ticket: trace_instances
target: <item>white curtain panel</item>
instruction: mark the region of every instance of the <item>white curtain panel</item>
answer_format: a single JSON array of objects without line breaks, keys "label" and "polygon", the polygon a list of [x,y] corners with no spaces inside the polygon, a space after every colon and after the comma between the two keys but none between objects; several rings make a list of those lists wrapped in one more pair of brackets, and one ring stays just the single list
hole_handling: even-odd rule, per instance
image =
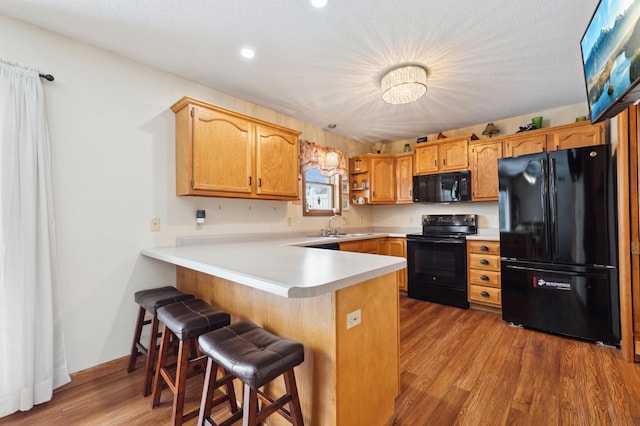
[{"label": "white curtain panel", "polygon": [[64,345],[58,297],[59,279],[57,263],[49,141],[45,110],[44,92],[37,70],[0,60],[0,417],[22,410],[30,410],[34,405],[51,400],[54,389],[70,381]]}]

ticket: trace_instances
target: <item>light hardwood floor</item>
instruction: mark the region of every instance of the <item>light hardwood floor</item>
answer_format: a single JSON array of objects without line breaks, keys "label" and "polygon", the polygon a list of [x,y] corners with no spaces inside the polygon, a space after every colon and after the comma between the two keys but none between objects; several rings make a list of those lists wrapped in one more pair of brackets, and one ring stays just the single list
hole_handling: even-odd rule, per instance
[{"label": "light hardwood floor", "polygon": [[[397,426],[462,424],[467,425],[640,425],[640,365],[623,362],[619,350],[505,325],[498,314],[473,310],[464,310],[401,297],[401,394],[396,402]],[[39,424],[58,425],[95,425],[168,424],[170,417],[170,392],[164,391],[161,406],[151,411],[150,399],[141,397],[142,369],[127,375],[124,359],[111,363],[118,368],[114,373],[56,392],[52,401],[24,413],[19,413],[0,419],[0,424],[31,425]],[[194,407],[198,403],[200,384],[194,381],[190,387],[189,404]],[[192,419],[187,425],[196,424]]]}]

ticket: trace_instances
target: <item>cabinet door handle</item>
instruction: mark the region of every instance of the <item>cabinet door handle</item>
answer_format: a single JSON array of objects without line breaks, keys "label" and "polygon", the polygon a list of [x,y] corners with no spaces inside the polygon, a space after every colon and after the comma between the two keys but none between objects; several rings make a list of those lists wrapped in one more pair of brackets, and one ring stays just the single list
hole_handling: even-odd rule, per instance
[{"label": "cabinet door handle", "polygon": [[481,280],[485,281],[489,281],[489,277],[485,275],[481,275],[480,278]]},{"label": "cabinet door handle", "polygon": [[443,159],[443,165],[446,166],[446,159]]},{"label": "cabinet door handle", "polygon": [[248,181],[249,186],[253,185],[252,184],[252,178],[250,175]]},{"label": "cabinet door handle", "polygon": [[261,187],[261,178],[259,178],[258,181],[258,187]]},{"label": "cabinet door handle", "polygon": [[480,250],[483,251],[489,251],[489,248],[487,246],[483,245],[481,247],[480,245]]},{"label": "cabinet door handle", "polygon": [[483,291],[479,294],[483,297],[490,297],[490,295],[487,291]]},{"label": "cabinet door handle", "polygon": [[489,263],[489,261],[485,259],[481,259],[483,260],[480,260],[480,264],[484,265],[488,265]]},{"label": "cabinet door handle", "polygon": [[437,167],[437,160],[434,160],[434,167],[438,168]]}]

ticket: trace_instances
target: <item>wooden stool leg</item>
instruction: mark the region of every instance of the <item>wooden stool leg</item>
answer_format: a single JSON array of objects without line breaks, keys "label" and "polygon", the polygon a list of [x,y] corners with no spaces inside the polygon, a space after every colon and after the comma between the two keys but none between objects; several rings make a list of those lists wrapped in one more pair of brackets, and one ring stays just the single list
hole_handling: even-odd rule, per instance
[{"label": "wooden stool leg", "polygon": [[291,395],[291,400],[289,403],[290,414],[292,423],[295,426],[304,426],[303,420],[295,378],[294,371],[293,369],[289,369],[284,373],[284,377],[285,385],[287,393]]},{"label": "wooden stool leg", "polygon": [[248,385],[244,384],[243,419],[242,426],[257,426],[258,400],[257,391],[252,388]]},{"label": "wooden stool leg", "polygon": [[[229,400],[230,408],[230,412],[234,414],[238,412],[238,408],[236,398],[235,391],[233,383],[233,378],[227,381],[225,385],[226,389],[227,396]],[[223,375],[228,376],[226,370],[222,369]]]},{"label": "wooden stool leg", "polygon": [[133,341],[131,351],[129,363],[128,367],[127,372],[130,373],[135,370],[135,366],[138,354],[139,354],[138,348],[138,344],[140,340],[146,311],[141,305],[139,308],[138,316],[134,333]]},{"label": "wooden stool leg", "polygon": [[215,390],[215,386],[217,371],[217,364],[215,364],[211,358],[208,358],[204,383],[197,426],[205,426],[205,420],[210,417],[213,401],[213,394]]},{"label": "wooden stool leg", "polygon": [[172,417],[173,425],[180,426],[183,422],[184,401],[186,388],[186,381],[188,372],[189,360],[189,342],[185,342],[180,340],[179,345],[177,367],[175,381],[175,392],[173,402]]},{"label": "wooden stool leg", "polygon": [[152,326],[148,349],[146,362],[145,367],[144,395],[146,398],[151,392],[152,383],[154,374],[155,363],[157,355],[157,337],[159,325],[158,319],[154,316],[152,320]]},{"label": "wooden stool leg", "polygon": [[152,394],[152,408],[156,407],[159,403],[161,394],[163,377],[161,377],[162,371],[167,359],[170,342],[171,332],[165,324],[163,328],[162,338],[155,370]]}]

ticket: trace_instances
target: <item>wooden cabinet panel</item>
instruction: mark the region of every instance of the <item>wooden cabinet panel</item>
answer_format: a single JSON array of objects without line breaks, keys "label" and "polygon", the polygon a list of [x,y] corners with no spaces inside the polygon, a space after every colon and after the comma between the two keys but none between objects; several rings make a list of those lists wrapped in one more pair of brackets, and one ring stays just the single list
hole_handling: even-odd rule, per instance
[{"label": "wooden cabinet panel", "polygon": [[469,289],[469,301],[481,304],[497,307],[501,307],[501,290],[494,288],[490,287],[486,287],[475,285],[471,285]]},{"label": "wooden cabinet panel", "polygon": [[463,170],[468,168],[468,141],[466,138],[465,140],[440,144],[440,154],[441,162],[439,171],[445,172],[450,171]]},{"label": "wooden cabinet panel", "polygon": [[[381,254],[406,258],[407,257],[406,248],[406,239],[402,238],[388,237],[381,244]],[[407,268],[403,268],[402,270],[397,271],[398,279],[398,284],[399,290],[408,291],[408,283]]]},{"label": "wooden cabinet panel", "polygon": [[262,195],[272,195],[297,197],[298,191],[298,174],[291,173],[291,165],[298,165],[299,157],[297,135],[268,126],[260,125],[257,129],[257,146],[256,150],[257,180],[256,193]]},{"label": "wooden cabinet panel", "polygon": [[414,154],[401,154],[396,157],[396,181],[397,185],[396,194],[396,203],[413,203],[413,162]]},{"label": "wooden cabinet panel", "polygon": [[492,270],[500,269],[500,260],[499,256],[474,253],[469,253],[469,268]]},{"label": "wooden cabinet panel", "polygon": [[298,139],[300,132],[250,117],[191,98],[184,97],[171,107],[176,116],[176,195],[216,196],[224,197],[287,200],[298,200],[298,181],[299,168]]},{"label": "wooden cabinet panel", "polygon": [[439,168],[438,145],[426,145],[422,146],[416,147],[415,152],[415,174],[426,174],[438,172]]},{"label": "wooden cabinet panel", "polygon": [[378,254],[379,252],[380,242],[381,242],[379,238],[377,239],[372,239],[362,240],[361,243],[361,252],[366,253],[374,254]]},{"label": "wooden cabinet panel", "polygon": [[370,192],[371,204],[394,204],[396,199],[396,182],[395,157],[371,157],[370,173],[371,185]]},{"label": "wooden cabinet panel", "polygon": [[474,144],[470,146],[472,180],[472,200],[477,201],[498,200],[498,159],[502,158],[502,142],[498,141],[496,142],[489,142]]},{"label": "wooden cabinet panel", "polygon": [[499,241],[470,240],[467,243],[468,252],[475,253],[496,255],[500,255],[500,245]]},{"label": "wooden cabinet panel", "polygon": [[504,144],[504,156],[509,157],[529,154],[543,152],[547,150],[547,133],[540,133],[536,134],[517,136],[512,137],[506,140]]},{"label": "wooden cabinet panel", "polygon": [[587,124],[560,129],[553,130],[553,149],[555,150],[568,149],[603,144],[605,139],[604,136],[604,123],[599,123],[594,125]]},{"label": "wooden cabinet panel", "polygon": [[251,193],[251,186],[253,155],[253,128],[249,121],[205,108],[194,106],[192,110],[193,136],[193,159],[192,188],[196,190],[247,193]]},{"label": "wooden cabinet panel", "polygon": [[501,287],[501,272],[489,270],[469,269],[469,283],[479,285],[492,287],[499,288]]},{"label": "wooden cabinet panel", "polygon": [[379,254],[381,238],[375,238],[371,239],[340,242],[340,250],[343,251],[355,252],[373,254]]}]

